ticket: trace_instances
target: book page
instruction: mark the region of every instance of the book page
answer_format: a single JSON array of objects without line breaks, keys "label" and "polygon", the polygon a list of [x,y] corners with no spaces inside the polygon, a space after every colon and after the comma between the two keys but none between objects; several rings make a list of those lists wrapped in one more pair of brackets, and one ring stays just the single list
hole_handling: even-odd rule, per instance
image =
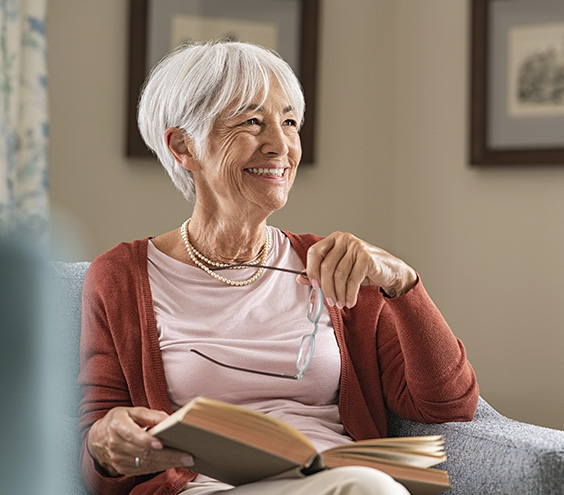
[{"label": "book page", "polygon": [[365,440],[339,446],[329,449],[323,453],[324,458],[328,459],[332,457],[349,458],[362,456],[367,458],[374,457],[402,463],[413,466],[417,466],[425,468],[433,466],[445,461],[446,457],[444,450],[444,441],[441,436],[431,436],[427,437],[387,438],[381,439]]}]

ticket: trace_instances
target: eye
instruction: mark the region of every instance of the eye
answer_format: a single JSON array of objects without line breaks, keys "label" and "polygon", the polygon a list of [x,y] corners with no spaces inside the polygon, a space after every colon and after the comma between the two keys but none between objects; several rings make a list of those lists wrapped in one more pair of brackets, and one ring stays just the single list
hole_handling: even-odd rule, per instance
[{"label": "eye", "polygon": [[283,125],[285,126],[294,127],[298,127],[298,124],[296,120],[292,119],[288,119],[284,121]]},{"label": "eye", "polygon": [[256,118],[252,118],[243,122],[241,125],[246,126],[260,125],[260,121]]}]

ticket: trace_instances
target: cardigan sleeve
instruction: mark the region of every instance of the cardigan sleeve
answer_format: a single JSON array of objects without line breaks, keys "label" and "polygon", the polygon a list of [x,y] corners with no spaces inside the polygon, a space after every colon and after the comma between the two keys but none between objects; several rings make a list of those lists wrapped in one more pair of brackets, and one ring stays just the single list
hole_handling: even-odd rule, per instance
[{"label": "cardigan sleeve", "polygon": [[118,495],[127,494],[141,481],[141,477],[124,477],[113,478],[103,475],[87,448],[87,435],[93,423],[104,416],[110,409],[120,406],[128,407],[132,405],[127,384],[113,339],[108,311],[117,286],[110,282],[112,278],[109,267],[95,260],[87,273],[83,289],[82,320],[82,328],[80,349],[81,361],[81,370],[78,378],[83,396],[80,406],[80,426],[82,437],[82,443],[80,455],[80,462],[83,479],[89,492],[96,494]]},{"label": "cardigan sleeve", "polygon": [[420,280],[406,295],[391,299],[386,299],[382,307],[376,334],[379,364],[384,398],[388,409],[407,419],[420,422],[433,423],[452,421],[468,421],[472,419],[478,402],[479,390],[474,372],[466,357],[465,349],[461,341],[456,338],[423,287]]}]

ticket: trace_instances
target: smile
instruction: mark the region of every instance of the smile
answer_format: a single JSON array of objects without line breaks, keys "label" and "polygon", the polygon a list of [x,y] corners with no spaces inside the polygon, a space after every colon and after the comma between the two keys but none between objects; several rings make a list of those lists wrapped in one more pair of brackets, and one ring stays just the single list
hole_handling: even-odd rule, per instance
[{"label": "smile", "polygon": [[282,168],[250,168],[245,170],[255,175],[266,176],[282,177],[284,174],[284,169]]}]

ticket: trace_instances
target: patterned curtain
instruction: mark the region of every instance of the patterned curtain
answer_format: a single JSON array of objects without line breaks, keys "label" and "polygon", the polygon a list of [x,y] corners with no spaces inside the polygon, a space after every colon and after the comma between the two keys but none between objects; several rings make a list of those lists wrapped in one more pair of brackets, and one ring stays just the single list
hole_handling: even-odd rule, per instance
[{"label": "patterned curtain", "polygon": [[0,234],[16,231],[30,231],[46,242],[48,238],[48,217],[47,155],[48,135],[47,106],[47,47],[45,31],[47,0],[0,0]]}]

